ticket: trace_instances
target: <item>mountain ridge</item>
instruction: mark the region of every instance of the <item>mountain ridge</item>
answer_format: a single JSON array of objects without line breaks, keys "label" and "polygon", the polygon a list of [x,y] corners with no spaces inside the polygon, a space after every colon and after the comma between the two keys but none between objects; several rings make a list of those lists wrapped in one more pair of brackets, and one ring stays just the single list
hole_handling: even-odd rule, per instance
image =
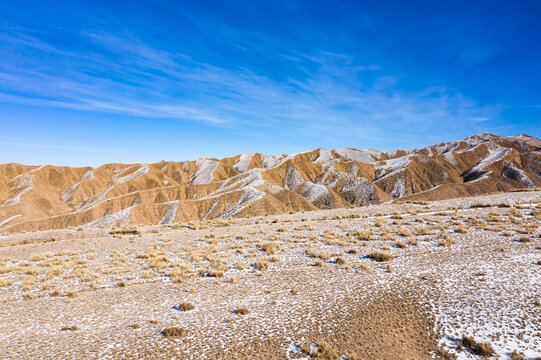
[{"label": "mountain ridge", "polygon": [[241,216],[252,216],[376,204],[389,201],[408,201],[432,200],[541,187],[541,140],[524,134],[506,137],[484,133],[461,140],[437,144],[418,149],[382,151],[373,149],[359,150],[352,148],[328,150],[321,148],[293,154],[270,155],[248,152],[224,159],[205,158],[189,161],[162,161],[151,164],[105,164],[95,168],[46,165],[34,166],[11,163],[0,165],[0,231],[14,232],[82,226],[88,227],[123,224],[169,224],[177,222]]}]

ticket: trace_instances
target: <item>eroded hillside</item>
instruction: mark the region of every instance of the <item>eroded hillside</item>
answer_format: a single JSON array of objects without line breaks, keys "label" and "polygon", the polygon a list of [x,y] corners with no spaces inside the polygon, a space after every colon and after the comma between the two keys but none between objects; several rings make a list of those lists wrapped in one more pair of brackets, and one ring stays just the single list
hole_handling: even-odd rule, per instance
[{"label": "eroded hillside", "polygon": [[481,134],[459,141],[434,145],[422,149],[389,151],[342,149],[329,151],[321,149],[296,154],[272,156],[256,153],[246,153],[230,158],[148,164],[109,164],[94,168],[78,168],[51,166],[27,166],[13,163],[0,165],[0,231],[9,232],[63,228],[75,226],[94,227],[124,224],[150,225],[219,218],[239,217],[369,205],[400,199],[405,201],[435,200],[539,187],[541,183],[541,140],[524,135],[501,137],[489,134]]}]

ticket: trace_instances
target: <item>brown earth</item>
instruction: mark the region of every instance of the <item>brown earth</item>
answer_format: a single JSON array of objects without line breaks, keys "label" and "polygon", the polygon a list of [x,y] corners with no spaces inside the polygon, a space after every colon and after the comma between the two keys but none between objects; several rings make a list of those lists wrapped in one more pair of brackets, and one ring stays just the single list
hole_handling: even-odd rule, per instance
[{"label": "brown earth", "polygon": [[11,163],[0,165],[0,231],[9,233],[83,226],[94,227],[126,224],[143,225],[164,224],[220,218],[257,216],[292,212],[365,206],[390,201],[429,201],[541,187],[541,140],[524,135],[502,137],[489,134],[481,134],[459,141],[434,145],[419,149],[382,152],[371,150],[339,149],[330,151],[319,149],[298,154],[271,156],[255,153],[247,153],[224,159],[200,159],[196,161],[172,162],[163,161],[153,164],[109,164],[94,168],[77,168],[53,166],[29,166]]},{"label": "brown earth", "polygon": [[[172,225],[63,229],[0,235],[0,355],[6,359],[135,359],[175,358],[180,359],[323,359],[308,354],[325,349],[329,358],[368,359],[429,359],[440,348],[466,359],[482,359],[459,344],[463,335],[491,345],[499,358],[506,358],[516,348],[528,359],[541,356],[539,268],[541,264],[541,191],[525,191],[424,203],[399,203],[224,220],[220,219]],[[368,256],[377,251],[390,255],[388,261],[378,262]]]}]

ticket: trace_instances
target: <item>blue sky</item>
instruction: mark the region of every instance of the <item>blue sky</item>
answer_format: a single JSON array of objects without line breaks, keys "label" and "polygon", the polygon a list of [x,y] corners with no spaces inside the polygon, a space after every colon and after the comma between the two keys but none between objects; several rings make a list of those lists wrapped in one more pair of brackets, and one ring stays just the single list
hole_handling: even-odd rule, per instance
[{"label": "blue sky", "polygon": [[28,0],[24,2],[0,1],[0,163],[11,162],[81,166],[117,162],[149,162],[231,156],[248,150],[272,154],[297,152],[321,147],[329,149],[343,147],[389,149],[420,147],[484,132],[506,135],[524,133],[541,138],[541,34],[539,1],[279,1],[68,1],[48,2]]}]

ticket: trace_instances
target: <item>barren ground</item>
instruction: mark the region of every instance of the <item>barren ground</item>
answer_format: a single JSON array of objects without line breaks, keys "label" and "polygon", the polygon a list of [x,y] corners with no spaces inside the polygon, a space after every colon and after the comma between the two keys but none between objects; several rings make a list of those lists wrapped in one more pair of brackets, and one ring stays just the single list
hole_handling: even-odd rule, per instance
[{"label": "barren ground", "polygon": [[81,228],[0,236],[0,354],[5,359],[64,358],[290,359],[309,358],[377,359],[481,358],[488,344],[500,359],[509,359],[513,353],[526,359],[541,358],[541,192],[530,191],[416,204],[392,204],[349,209],[298,213],[285,215],[132,228]]}]

